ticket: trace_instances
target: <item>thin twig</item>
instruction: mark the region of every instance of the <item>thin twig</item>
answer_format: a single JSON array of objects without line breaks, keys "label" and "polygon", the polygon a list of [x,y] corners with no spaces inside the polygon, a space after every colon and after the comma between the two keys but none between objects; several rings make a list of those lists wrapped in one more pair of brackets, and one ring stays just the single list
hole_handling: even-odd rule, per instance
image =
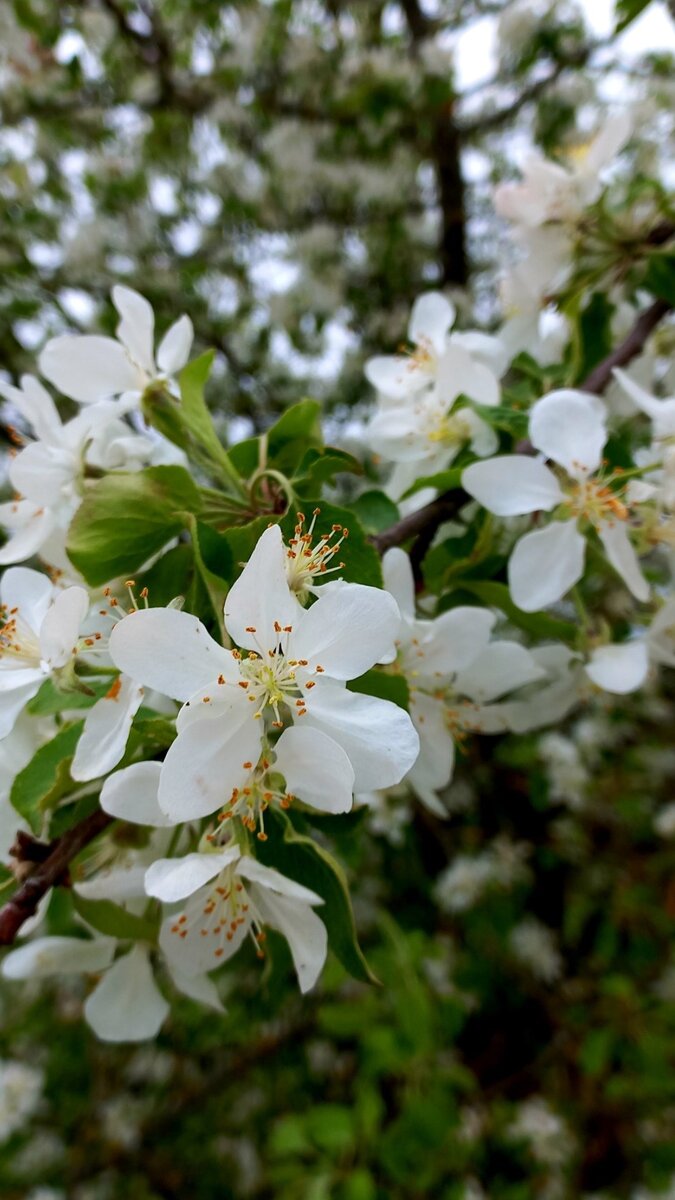
[{"label": "thin twig", "polygon": [[599,396],[611,382],[614,369],[625,366],[642,351],[649,336],[667,313],[672,309],[666,300],[658,299],[646,310],[642,313],[625,339],[614,351],[599,363],[579,386],[580,390]]},{"label": "thin twig", "polygon": [[[9,945],[13,942],[22,925],[35,913],[40,901],[50,888],[67,878],[68,869],[72,860],[111,823],[112,818],[102,810],[98,809],[54,842],[47,857],[23,883],[14,895],[0,910],[0,945]],[[24,862],[28,857],[23,846],[20,856]]]}]

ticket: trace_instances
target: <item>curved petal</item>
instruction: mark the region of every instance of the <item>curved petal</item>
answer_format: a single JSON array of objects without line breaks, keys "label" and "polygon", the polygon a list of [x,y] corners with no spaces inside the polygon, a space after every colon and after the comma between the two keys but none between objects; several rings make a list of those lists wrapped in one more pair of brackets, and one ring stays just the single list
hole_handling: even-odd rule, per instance
[{"label": "curved petal", "polygon": [[238,676],[236,665],[230,653],[214,641],[198,618],[177,609],[150,608],[131,613],[115,626],[110,636],[109,649],[112,660],[119,669],[139,683],[184,702],[201,689],[215,682],[220,674],[232,681]]},{"label": "curved petal", "polygon": [[169,965],[169,972],[176,989],[189,998],[219,1013],[225,1013],[226,1011],[214,982],[205,974],[190,975],[181,970],[176,963],[172,961]]},{"label": "curved petal", "polygon": [[546,456],[560,465],[575,479],[597,471],[602,459],[602,452],[607,439],[606,412],[603,404],[594,396],[578,391],[564,389],[549,393],[534,404],[530,413],[529,434],[532,444]]},{"label": "curved petal", "polygon": [[73,657],[77,646],[81,625],[90,607],[89,595],[83,587],[73,586],[57,594],[42,623],[40,631],[40,648],[42,656],[49,664],[51,668],[61,667]]},{"label": "curved petal", "polygon": [[253,885],[250,891],[258,913],[265,923],[281,932],[288,942],[301,992],[305,993],[313,987],[324,965],[327,955],[327,932],[324,924],[310,906],[285,896],[276,895],[272,896],[260,887]]},{"label": "curved petal", "polygon": [[593,651],[586,666],[586,673],[595,685],[606,691],[617,694],[627,694],[641,687],[647,676],[649,665],[648,649],[645,640],[618,645],[605,645]]},{"label": "curved petal", "polygon": [[276,869],[267,867],[256,860],[244,855],[239,861],[236,874],[251,882],[258,884],[276,895],[280,895],[308,905],[319,905],[324,903],[323,898],[309,889],[282,874]]},{"label": "curved petal", "polygon": [[194,977],[217,968],[234,955],[249,934],[254,913],[252,903],[242,919],[239,908],[240,918],[233,930],[231,922],[225,919],[221,906],[213,903],[212,889],[207,886],[190,896],[182,913],[173,913],[163,921],[160,931],[159,944],[168,961],[171,972],[177,970],[185,976]]},{"label": "curved petal", "polygon": [[[11,672],[3,671],[0,675],[0,739],[4,738],[10,734],[16,721],[26,705],[37,692],[45,677],[44,672],[37,668]],[[20,674],[22,679],[18,680]]]},{"label": "curved petal", "polygon": [[38,552],[48,540],[57,524],[54,513],[47,509],[35,506],[30,500],[19,500],[0,505],[0,525],[4,525],[10,532],[9,540],[0,548],[0,566],[11,563],[24,561]]},{"label": "curved petal", "polygon": [[136,291],[123,285],[115,285],[112,290],[112,300],[121,318],[116,330],[117,337],[125,348],[131,361],[150,376],[155,374],[154,353],[154,312],[148,301]]},{"label": "curved petal", "polygon": [[446,710],[443,702],[422,692],[412,692],[411,697],[411,716],[420,739],[420,753],[407,778],[415,790],[426,793],[447,786],[452,776],[454,761],[454,742],[446,720]]},{"label": "curved petal", "polygon": [[498,382],[491,370],[481,363],[475,362],[468,350],[459,344],[451,343],[439,362],[436,391],[443,402],[449,404],[459,396],[464,395],[475,402],[484,405],[494,407],[500,403],[500,390]]},{"label": "curved petal", "polygon": [[437,354],[441,354],[444,348],[446,335],[456,318],[455,306],[441,292],[429,292],[418,297],[412,308],[408,329],[409,340],[417,345],[431,344]]},{"label": "curved petal", "polygon": [[317,684],[312,691],[306,716],[301,718],[302,723],[325,733],[342,747],[348,756],[354,770],[356,791],[378,790],[398,783],[412,766],[419,752],[419,739],[408,714],[401,708],[391,702],[351,692],[327,680]]},{"label": "curved petal", "polygon": [[308,611],[304,611],[289,642],[288,653],[291,658],[308,661],[307,671],[312,671],[318,663],[330,677],[342,680],[357,678],[374,665],[379,659],[394,652],[394,641],[399,631],[400,617],[398,606],[390,593],[377,588],[359,584],[345,584],[338,589],[326,589]]},{"label": "curved petal", "polygon": [[31,426],[37,439],[51,444],[58,443],[62,430],[62,424],[57,409],[51,396],[38,379],[25,373],[21,378],[21,388],[17,388],[0,381],[0,394],[11,403]]},{"label": "curved petal", "polygon": [[287,790],[309,805],[321,811],[333,813],[342,813],[351,810],[354,781],[354,771],[346,753],[333,739],[317,729],[294,726],[285,730],[274,748],[276,757],[274,770],[280,772],[285,778]]},{"label": "curved petal", "polygon": [[167,752],[160,780],[159,805],[173,821],[179,822],[197,819],[212,814],[230,799],[233,790],[244,786],[251,770],[250,763],[257,764],[261,748],[261,722],[254,721],[248,705],[242,704],[235,709],[231,709],[224,722],[208,718],[194,721],[182,730]]},{"label": "curved petal", "polygon": [[26,622],[34,633],[38,634],[55,595],[55,589],[50,579],[43,573],[30,568],[13,567],[5,571],[0,582],[0,603],[10,611],[14,608],[18,608],[22,619]]},{"label": "curved petal", "polygon": [[649,598],[650,588],[642,573],[637,555],[630,541],[627,529],[622,522],[605,522],[597,531],[602,543],[609,561],[636,599],[645,602]]},{"label": "curved petal", "polygon": [[106,968],[112,960],[117,942],[114,938],[85,939],[61,936],[34,939],[13,950],[3,959],[0,969],[3,976],[8,979],[42,978],[63,973],[80,973],[97,972]]},{"label": "curved petal", "polygon": [[499,516],[522,515],[541,510],[548,511],[554,508],[565,498],[553,473],[541,462],[525,455],[512,455],[499,457],[471,464],[462,474],[462,487],[487,510]]},{"label": "curved petal", "polygon": [[110,776],[104,783],[100,796],[101,808],[112,816],[129,823],[157,827],[171,826],[173,822],[159,807],[158,797],[159,781],[162,763],[158,762],[142,762],[128,766]]},{"label": "curved petal", "polygon": [[546,678],[546,671],[537,664],[529,651],[518,643],[503,640],[494,642],[486,647],[478,657],[472,661],[468,669],[457,676],[455,683],[456,691],[479,703],[487,703],[538,679]]},{"label": "curved petal", "polygon": [[85,1019],[100,1040],[115,1042],[133,1042],[147,1040],[155,1037],[169,1012],[169,1006],[156,985],[145,948],[137,945],[125,956],[117,960],[105,974],[88,998],[84,1006]]},{"label": "curved petal", "polygon": [[241,575],[229,591],[225,603],[224,620],[228,632],[237,645],[260,653],[278,646],[279,636],[275,629],[275,624],[283,628],[294,625],[302,609],[289,587],[285,562],[286,551],[283,545],[281,531],[276,524],[263,531]]},{"label": "curved petal", "polygon": [[48,341],[39,358],[40,373],[65,395],[82,403],[93,403],[129,391],[136,391],[143,387],[143,381],[121,344],[114,339],[95,335],[63,335]]},{"label": "curved petal", "polygon": [[171,326],[160,343],[157,354],[157,362],[161,371],[168,375],[173,375],[183,368],[187,363],[194,336],[193,326],[189,316],[183,315]]},{"label": "curved petal", "polygon": [[514,603],[525,612],[534,612],[558,601],[576,584],[583,574],[585,557],[585,540],[577,529],[575,519],[565,522],[554,521],[544,529],[529,533],[519,540],[509,560],[508,569],[509,588]]},{"label": "curved petal", "polygon": [[92,707],[86,717],[83,732],[78,742],[71,767],[71,775],[74,780],[86,781],[101,777],[112,770],[123,756],[134,716],[143,701],[144,689],[129,677],[123,675],[114,681],[107,694]]},{"label": "curved petal", "polygon": [[195,852],[180,858],[161,859],[152,864],[147,870],[145,877],[146,894],[168,903],[173,903],[191,896],[206,884],[219,875],[223,869],[239,859],[241,852],[237,845],[230,845],[225,850],[206,853]]},{"label": "curved petal", "polygon": [[75,471],[74,457],[70,451],[52,447],[40,442],[33,442],[26,446],[10,463],[9,473],[12,484],[16,491],[36,505],[58,506],[64,499],[69,499],[68,492],[72,493]]},{"label": "curved petal", "polygon": [[393,399],[402,400],[414,394],[432,381],[432,375],[426,364],[410,356],[375,356],[367,361],[364,369],[366,377],[373,387],[383,396]]},{"label": "curved petal", "polygon": [[429,631],[420,641],[419,671],[422,676],[446,677],[468,667],[488,644],[491,632],[496,622],[496,615],[487,609],[476,606],[459,606],[442,614],[429,624]]},{"label": "curved petal", "polygon": [[384,554],[382,561],[382,568],[385,587],[391,594],[397,602],[401,615],[405,617],[413,618],[415,614],[415,591],[413,574],[409,557],[400,547],[393,547]]}]

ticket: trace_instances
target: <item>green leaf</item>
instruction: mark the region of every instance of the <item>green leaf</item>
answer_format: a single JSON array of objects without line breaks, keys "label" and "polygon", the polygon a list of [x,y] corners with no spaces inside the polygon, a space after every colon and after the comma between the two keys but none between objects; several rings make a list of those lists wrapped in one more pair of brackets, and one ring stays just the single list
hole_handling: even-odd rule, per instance
[{"label": "green leaf", "polygon": [[453,490],[461,487],[461,478],[465,467],[455,467],[427,476],[421,476],[404,494],[404,498],[411,496],[423,489],[431,487],[443,492]]},{"label": "green leaf", "polygon": [[295,471],[293,478],[293,485],[296,491],[317,491],[325,482],[333,482],[337,474],[344,473],[363,475],[363,466],[354,456],[335,448],[318,449],[311,446],[306,452]]},{"label": "green leaf", "polygon": [[29,763],[15,777],[10,794],[10,802],[17,812],[26,819],[35,835],[41,833],[44,813],[54,807],[73,787],[69,768],[85,722],[81,720],[63,727],[56,736],[38,750]]},{"label": "green leaf", "polygon": [[259,438],[247,439],[230,448],[230,459],[242,475],[249,476],[263,464],[290,475],[297,472],[309,449],[323,450],[323,442],[320,423],[321,407],[317,402],[306,399],[291,407]]},{"label": "green leaf", "polygon": [[[312,540],[314,545],[322,534],[330,532],[335,524],[348,529],[348,536],[342,544],[338,553],[329,565],[337,566],[339,562],[345,563],[344,567],[327,578],[341,577],[348,581],[379,587],[383,587],[383,582],[380,558],[358,518],[352,510],[336,506],[321,499],[306,498],[302,503],[306,517],[305,528],[309,525],[316,509],[317,511]],[[297,520],[297,514],[289,511],[280,523],[286,542],[292,538]]]},{"label": "green leaf", "polygon": [[379,533],[393,525],[400,519],[399,509],[395,503],[383,492],[379,490],[369,490],[348,505],[350,510],[356,513],[364,528],[371,535]]},{"label": "green leaf", "polygon": [[143,571],[143,585],[148,588],[149,604],[153,607],[164,607],[180,596],[187,596],[194,573],[194,557],[193,548],[186,543],[174,547],[158,559],[151,568]]},{"label": "green leaf", "polygon": [[651,254],[649,258],[644,280],[644,285],[654,296],[667,302],[670,306],[675,308],[675,250]]},{"label": "green leaf", "polygon": [[57,688],[51,678],[46,679],[38,692],[28,704],[26,710],[29,714],[39,716],[52,715],[71,710],[81,710],[90,708],[101,698],[105,696],[111,685],[112,679],[108,677],[103,681],[87,679],[86,684],[92,694],[87,694],[78,690],[74,690],[65,692]]},{"label": "green leaf", "polygon": [[503,405],[489,406],[474,403],[472,407],[486,423],[495,429],[504,431],[516,438],[524,438],[528,433],[529,413],[518,408]]},{"label": "green leaf", "polygon": [[287,815],[270,809],[266,815],[267,841],[256,843],[257,854],[261,861],[314,891],[323,898],[324,904],[318,911],[327,928],[331,947],[344,968],[355,978],[365,982],[378,982],[370,969],[358,943],[355,923],[346,879],[339,863],[322,847],[296,831]]},{"label": "green leaf", "polygon": [[391,701],[407,711],[409,707],[410,697],[408,684],[404,676],[390,673],[374,668],[355,680],[350,681],[347,685],[349,691],[364,694]]},{"label": "green leaf", "polygon": [[615,11],[615,33],[620,33],[640,15],[648,6],[652,0],[616,0]]},{"label": "green leaf", "polygon": [[550,616],[544,613],[526,613],[515,605],[511,599],[508,587],[500,582],[485,580],[474,580],[462,578],[457,585],[462,589],[474,595],[486,605],[499,608],[513,624],[537,637],[550,638],[573,644],[577,635],[577,629],[575,625],[559,618]]},{"label": "green leaf", "polygon": [[163,549],[169,541],[185,529],[188,515],[199,512],[201,504],[200,494],[187,471],[180,466],[156,466],[134,473],[112,473],[94,483],[88,490],[71,524],[67,541],[67,551],[71,560],[91,586],[100,586],[119,576],[127,577],[137,571],[149,558]]},{"label": "green leaf", "polygon": [[611,351],[613,342],[611,323],[615,308],[604,293],[595,293],[580,314],[578,328],[578,355],[577,372],[579,381],[584,380],[587,376]]},{"label": "green leaf", "polygon": [[158,923],[133,914],[109,900],[91,900],[78,895],[77,891],[73,891],[73,903],[78,914],[90,925],[103,935],[124,939],[138,940],[155,942]]}]

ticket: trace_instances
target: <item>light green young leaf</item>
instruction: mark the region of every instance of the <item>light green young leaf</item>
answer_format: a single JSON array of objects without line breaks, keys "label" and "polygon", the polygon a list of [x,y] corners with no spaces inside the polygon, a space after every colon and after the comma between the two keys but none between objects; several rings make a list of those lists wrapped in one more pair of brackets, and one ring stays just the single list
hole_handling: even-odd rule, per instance
[{"label": "light green young leaf", "polygon": [[100,933],[121,939],[139,940],[152,942],[156,940],[158,924],[157,920],[150,920],[133,914],[109,900],[90,900],[73,891],[73,901],[75,909],[86,922]]},{"label": "light green young leaf", "polygon": [[71,560],[90,585],[99,586],[119,576],[126,577],[135,572],[187,526],[189,515],[198,513],[201,506],[200,494],[187,471],[179,466],[156,466],[134,473],[112,473],[91,485],[71,524],[67,541],[67,551]]},{"label": "light green young leaf", "polygon": [[52,808],[75,787],[70,776],[70,765],[85,722],[81,720],[65,726],[47,743],[38,750],[28,764],[15,777],[10,794],[10,802],[17,812],[26,819],[35,835],[41,832],[44,814]]}]

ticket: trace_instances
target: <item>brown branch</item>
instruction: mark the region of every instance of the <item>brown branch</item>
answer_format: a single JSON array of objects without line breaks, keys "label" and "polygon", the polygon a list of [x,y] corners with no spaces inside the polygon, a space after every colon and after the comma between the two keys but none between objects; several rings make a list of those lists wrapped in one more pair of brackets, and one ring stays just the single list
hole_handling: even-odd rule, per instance
[{"label": "brown branch", "polygon": [[[52,843],[47,856],[25,880],[14,895],[0,910],[0,945],[11,945],[21,927],[36,911],[40,901],[50,888],[67,879],[69,863],[112,822],[112,818],[106,813],[98,809],[92,814]],[[23,861],[35,860],[36,854],[25,845],[17,845],[18,857]],[[39,845],[31,839],[31,847]]]},{"label": "brown branch", "polygon": [[601,394],[612,380],[614,368],[625,366],[643,350],[646,340],[667,313],[672,309],[666,300],[658,299],[640,315],[632,329],[622,343],[609,355],[599,363],[579,386],[580,390],[597,395]]},{"label": "brown branch", "polygon": [[451,519],[468,499],[467,494],[461,489],[457,488],[444,493],[431,502],[405,517],[391,527],[372,537],[371,541],[380,554],[413,538],[432,533],[445,521]]}]

